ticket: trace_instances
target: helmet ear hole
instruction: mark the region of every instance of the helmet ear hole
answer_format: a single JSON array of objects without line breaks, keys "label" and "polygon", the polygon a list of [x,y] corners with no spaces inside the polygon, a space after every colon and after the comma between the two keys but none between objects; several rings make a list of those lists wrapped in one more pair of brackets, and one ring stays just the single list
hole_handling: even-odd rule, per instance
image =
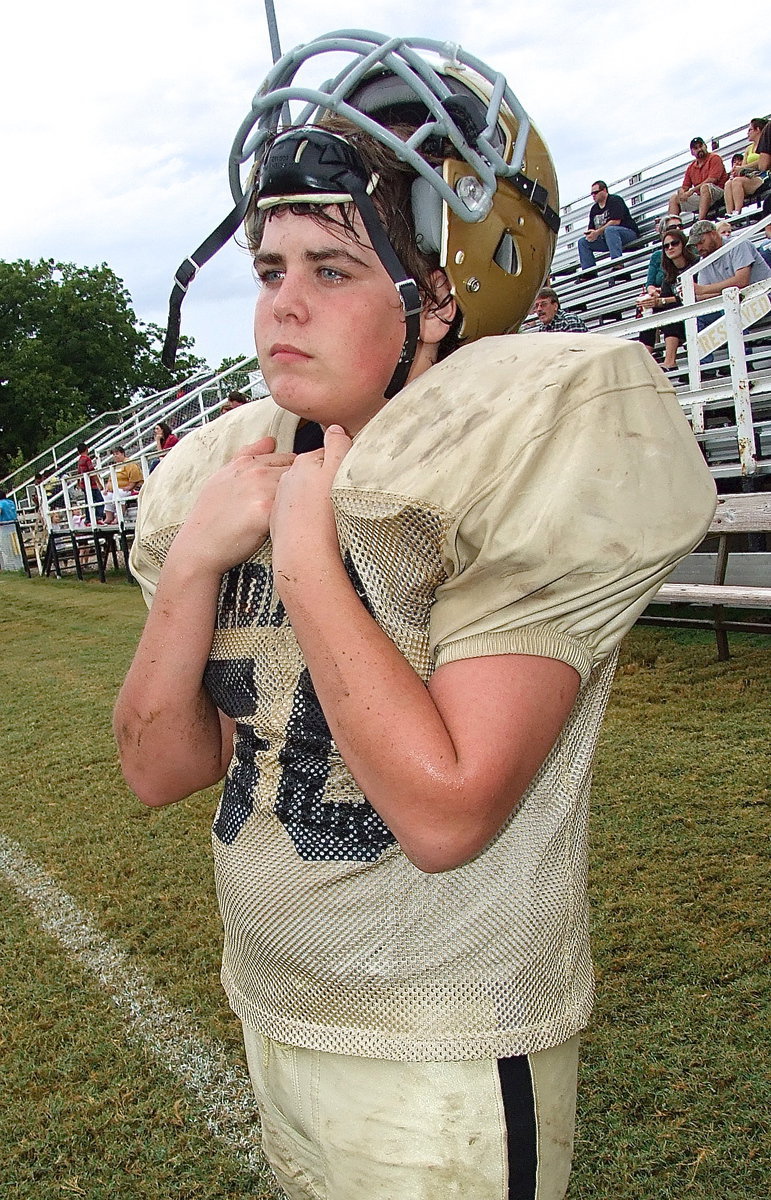
[{"label": "helmet ear hole", "polygon": [[441,197],[428,180],[418,176],[411,185],[411,204],[417,244],[422,253],[440,253],[442,241],[443,203]]},{"label": "helmet ear hole", "polygon": [[518,275],[521,269],[521,265],[517,243],[510,232],[505,230],[492,257],[496,264],[509,275]]}]

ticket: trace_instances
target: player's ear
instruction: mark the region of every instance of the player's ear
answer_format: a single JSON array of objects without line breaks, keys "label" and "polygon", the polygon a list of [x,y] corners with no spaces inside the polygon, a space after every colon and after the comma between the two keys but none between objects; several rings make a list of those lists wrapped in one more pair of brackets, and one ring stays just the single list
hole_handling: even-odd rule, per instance
[{"label": "player's ear", "polygon": [[439,343],[445,336],[455,316],[456,310],[456,303],[451,291],[449,281],[443,270],[438,269],[431,274],[432,297],[426,300],[420,317],[420,337],[423,343],[430,345]]}]

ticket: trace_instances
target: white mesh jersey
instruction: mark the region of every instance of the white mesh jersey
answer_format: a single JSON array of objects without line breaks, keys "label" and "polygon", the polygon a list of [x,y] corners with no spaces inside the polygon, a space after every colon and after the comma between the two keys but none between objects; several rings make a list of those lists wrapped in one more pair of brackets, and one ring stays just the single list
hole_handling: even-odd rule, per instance
[{"label": "white mesh jersey", "polygon": [[[607,338],[554,334],[485,339],[453,355],[401,391],[358,435],[336,478],[333,497],[343,558],[363,602],[425,681],[438,664],[485,654],[524,653],[559,657],[579,671],[583,683],[570,720],[519,805],[491,843],[470,863],[439,874],[424,874],[406,859],[387,826],[359,791],[336,748],[272,578],[270,544],[224,577],[206,684],[217,706],[237,720],[235,751],[213,828],[216,879],[225,932],[223,981],[233,1008],[246,1023],[283,1042],[340,1053],[413,1060],[497,1057],[534,1051],[565,1041],[588,1022],[592,993],[586,892],[588,799],[591,766],[619,642],[677,560],[704,536],[715,506],[714,486],[671,388],[642,346]],[[132,563],[149,601],[169,545],[205,479],[247,442],[272,433],[280,450],[291,450],[298,420],[266,400],[238,410],[182,440],[144,486]]]}]

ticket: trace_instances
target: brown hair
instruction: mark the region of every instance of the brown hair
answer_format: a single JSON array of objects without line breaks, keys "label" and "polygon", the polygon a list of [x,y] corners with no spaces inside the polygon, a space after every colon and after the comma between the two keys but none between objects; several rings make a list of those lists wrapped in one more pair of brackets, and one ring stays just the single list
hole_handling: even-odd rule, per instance
[{"label": "brown hair", "polygon": [[698,256],[688,242],[685,232],[677,229],[669,229],[665,233],[681,243],[681,251],[686,261],[686,268],[677,268],[662,246],[662,269],[666,280],[671,284],[675,282],[682,270],[683,270],[699,261]]}]

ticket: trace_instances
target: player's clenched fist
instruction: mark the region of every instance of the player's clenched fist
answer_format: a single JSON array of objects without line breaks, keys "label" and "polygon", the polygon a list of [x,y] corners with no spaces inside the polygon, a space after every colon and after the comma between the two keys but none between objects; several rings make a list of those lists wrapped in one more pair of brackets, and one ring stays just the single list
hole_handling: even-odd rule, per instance
[{"label": "player's clenched fist", "polygon": [[193,558],[201,568],[221,574],[251,557],[265,541],[269,533],[270,517],[279,481],[295,460],[296,455],[275,452],[275,438],[267,437],[241,448],[233,459],[208,479],[172,547],[174,554],[183,552]]}]

